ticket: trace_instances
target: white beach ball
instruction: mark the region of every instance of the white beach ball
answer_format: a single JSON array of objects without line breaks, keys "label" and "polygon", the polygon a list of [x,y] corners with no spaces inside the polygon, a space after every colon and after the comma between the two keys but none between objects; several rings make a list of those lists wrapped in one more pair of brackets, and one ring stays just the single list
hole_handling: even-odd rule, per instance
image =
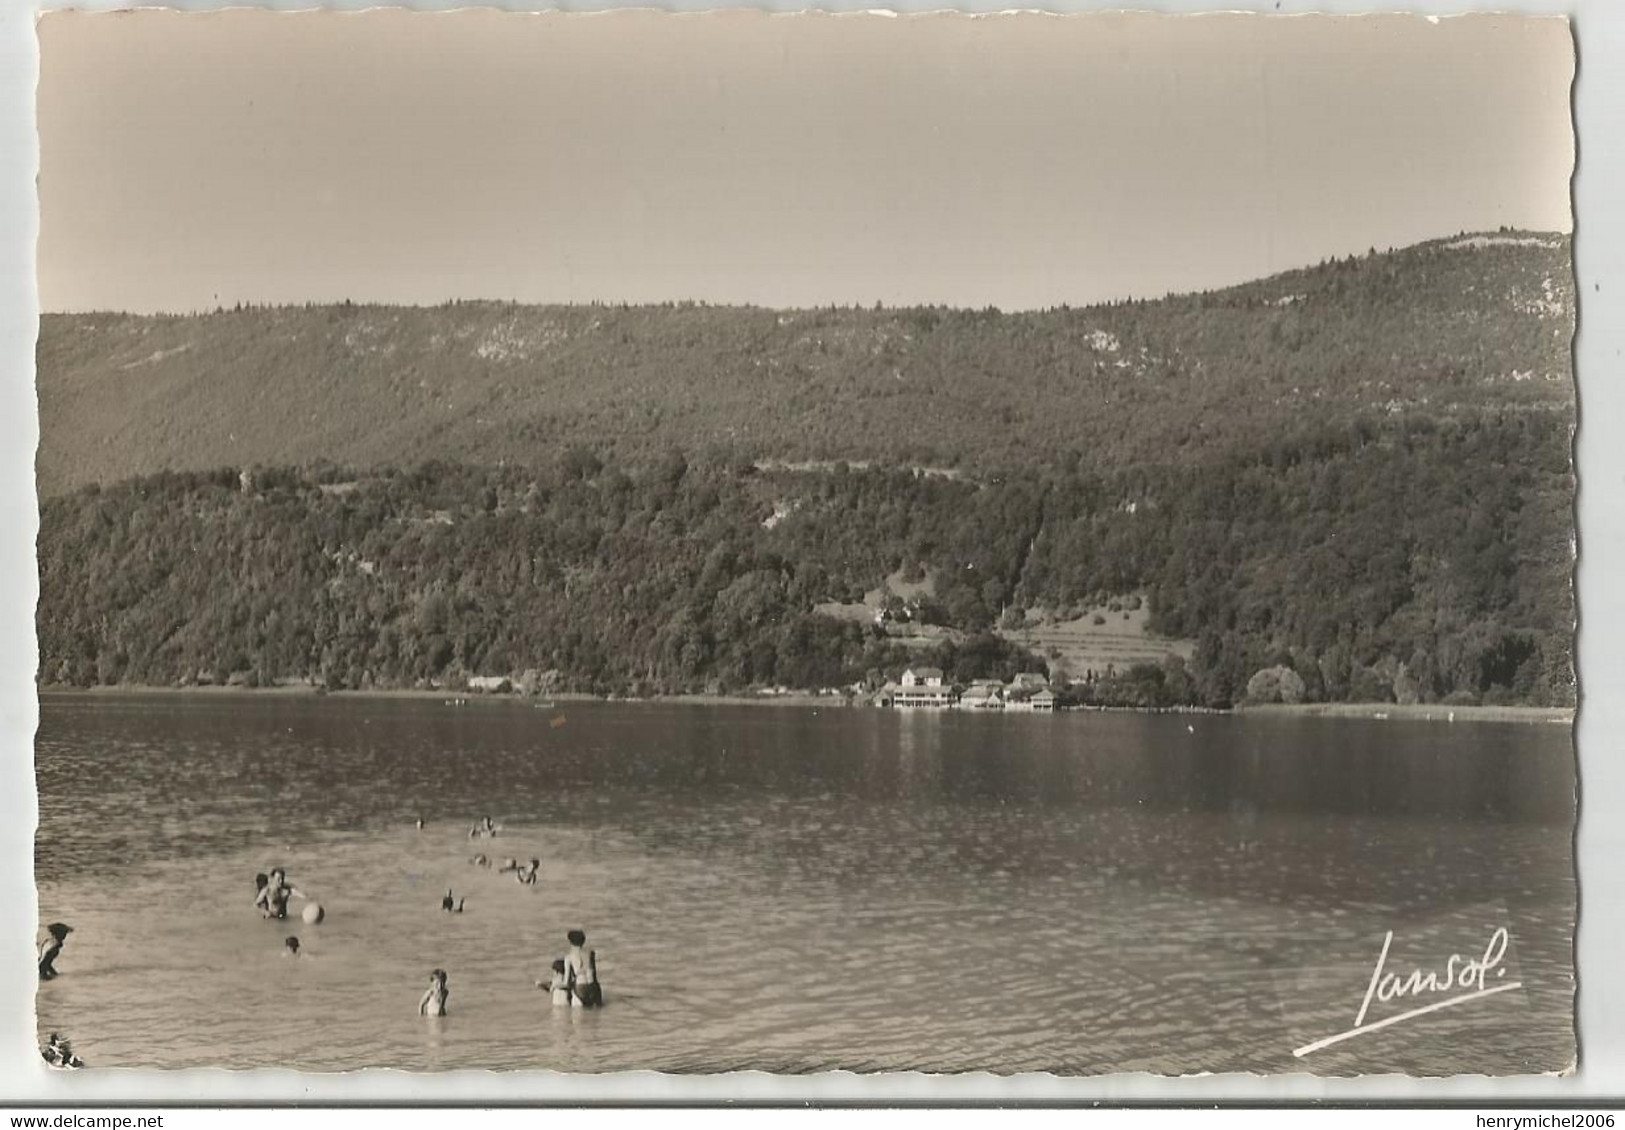
[{"label": "white beach ball", "polygon": [[302,912],[302,918],[305,923],[314,925],[322,922],[325,916],[325,912],[322,906],[316,903],[307,903]]}]

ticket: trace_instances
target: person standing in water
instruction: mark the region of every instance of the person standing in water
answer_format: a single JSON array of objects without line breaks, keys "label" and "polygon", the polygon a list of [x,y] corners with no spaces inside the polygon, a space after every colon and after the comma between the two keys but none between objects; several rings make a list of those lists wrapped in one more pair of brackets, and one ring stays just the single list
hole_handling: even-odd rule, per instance
[{"label": "person standing in water", "polygon": [[430,984],[420,1001],[420,1015],[428,1017],[438,1017],[446,1015],[446,1004],[449,993],[447,985],[448,976],[445,970],[435,968],[430,975]]},{"label": "person standing in water", "polygon": [[602,993],[597,974],[595,951],[584,951],[587,936],[580,929],[572,929],[566,934],[570,947],[565,958],[566,974],[573,993],[572,1006],[577,1007],[598,1007],[602,1005]]},{"label": "person standing in water", "polygon": [[53,964],[61,952],[67,935],[72,932],[72,928],[60,922],[53,922],[46,927],[47,938],[41,944],[38,953],[38,972],[41,980],[50,980],[59,975]]},{"label": "person standing in water", "polygon": [[265,918],[284,919],[287,914],[289,898],[294,897],[302,899],[309,898],[305,894],[287,883],[285,870],[281,868],[273,868],[265,886],[261,887],[256,897],[256,903]]}]

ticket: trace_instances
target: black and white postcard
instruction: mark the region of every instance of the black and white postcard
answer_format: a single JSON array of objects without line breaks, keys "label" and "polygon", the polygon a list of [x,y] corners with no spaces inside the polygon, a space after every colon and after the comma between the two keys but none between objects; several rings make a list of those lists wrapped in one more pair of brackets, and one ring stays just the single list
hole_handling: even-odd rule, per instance
[{"label": "black and white postcard", "polygon": [[1569,22],[1537,17],[993,16],[167,12],[49,13],[39,20],[38,657],[38,1049],[53,1067],[768,1072],[1535,1075],[1575,1065],[1575,480]]}]

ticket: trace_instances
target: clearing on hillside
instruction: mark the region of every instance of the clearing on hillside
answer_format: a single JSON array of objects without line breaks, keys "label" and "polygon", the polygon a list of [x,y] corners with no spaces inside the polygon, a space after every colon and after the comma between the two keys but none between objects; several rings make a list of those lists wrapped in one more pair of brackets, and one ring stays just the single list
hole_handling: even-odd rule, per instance
[{"label": "clearing on hillside", "polygon": [[1194,653],[1195,641],[1163,638],[1146,631],[1149,608],[1143,604],[1136,610],[1111,610],[1108,605],[1090,609],[1073,619],[1056,621],[1038,610],[1029,611],[1027,623],[1019,628],[998,630],[1000,637],[1021,644],[1051,662],[1052,675],[1083,680],[1091,671],[1102,676],[1110,669],[1120,673],[1139,663],[1159,663],[1172,654],[1188,660]]}]

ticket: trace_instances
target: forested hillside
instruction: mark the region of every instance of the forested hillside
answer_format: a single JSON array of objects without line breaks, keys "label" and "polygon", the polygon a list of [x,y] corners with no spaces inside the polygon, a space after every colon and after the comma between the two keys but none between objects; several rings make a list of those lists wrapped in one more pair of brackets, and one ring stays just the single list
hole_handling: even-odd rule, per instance
[{"label": "forested hillside", "polygon": [[[912,662],[937,662],[959,681],[1047,665],[996,634],[1038,616],[1057,622],[1121,598],[1149,602],[1149,629],[1193,643],[1191,658],[1107,673],[1070,693],[1089,702],[1224,705],[1248,699],[1572,704],[1571,338],[1575,308],[1567,238],[1502,231],[1339,261],[1212,294],[1022,314],[937,309],[776,311],[669,306],[244,309],[193,317],[61,316],[45,318],[40,339],[41,680],[72,684],[306,681],[331,687],[454,685],[472,675],[507,675],[557,690],[635,693],[874,685]],[[854,604],[893,574],[930,580],[913,615],[937,631],[928,649],[889,637]]]},{"label": "forested hillside", "polygon": [[[1077,465],[954,479],[886,468],[775,471],[671,453],[625,467],[572,447],[543,469],[436,464],[378,473],[322,468],[160,475],[46,500],[40,538],[42,679],[65,683],[311,680],[334,688],[450,684],[474,674],[533,676],[552,689],[640,693],[876,684],[911,662],[938,661],[959,681],[1045,666],[987,633],[998,619],[1132,591],[1149,594],[1155,628],[1199,641],[1193,661],[1123,672],[1079,693],[1105,703],[1231,705],[1261,669],[1294,671],[1306,700],[1571,703],[1567,419],[1557,414],[1489,411],[1442,423],[1385,417],[1298,428],[1265,447],[1199,468],[1143,466],[1101,472]],[[957,629],[953,640],[922,656],[866,625],[821,616],[818,603],[853,599],[898,568],[937,579],[920,616]]]},{"label": "forested hillside", "polygon": [[1573,401],[1568,352],[1575,310],[1568,238],[1502,231],[1333,262],[1210,294],[1018,314],[941,308],[770,310],[689,305],[536,307],[474,302],[434,308],[326,307],[227,310],[198,316],[52,315],[43,319],[38,348],[41,494],[158,471],[327,461],[381,468],[412,458],[547,467],[565,444],[581,443],[624,462],[674,447],[756,459],[873,459],[982,471],[1070,460],[1097,468],[1204,461],[1247,448],[1307,420],[1338,425],[1372,413],[1440,418],[1487,407],[1568,413]]}]

